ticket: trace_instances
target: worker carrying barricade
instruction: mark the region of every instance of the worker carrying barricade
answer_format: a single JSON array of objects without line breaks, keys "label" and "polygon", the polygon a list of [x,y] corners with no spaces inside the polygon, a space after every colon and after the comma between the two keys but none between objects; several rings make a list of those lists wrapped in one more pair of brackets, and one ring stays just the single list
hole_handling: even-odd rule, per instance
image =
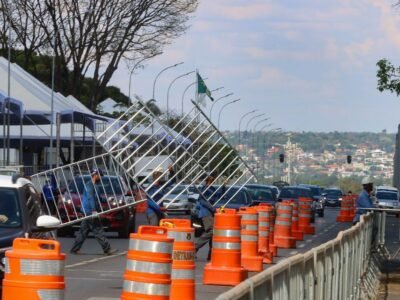
[{"label": "worker carrying barricade", "polygon": [[172,258],[173,242],[173,238],[168,237],[166,228],[154,226],[140,226],[138,232],[130,235],[129,248],[127,255],[127,263],[124,275],[123,291],[121,297],[122,300],[146,299],[163,300],[168,300],[170,293]]},{"label": "worker carrying barricade", "polygon": [[13,249],[5,252],[5,277],[3,281],[3,300],[40,300],[44,299],[63,300],[65,287],[64,272],[64,268],[65,254],[61,253],[60,243],[58,241],[50,240],[16,238],[13,242]]},{"label": "worker carrying barricade", "polygon": [[188,219],[162,219],[159,226],[167,228],[169,237],[174,239],[172,255],[171,287],[170,296],[171,300],[177,300],[184,299],[191,300],[195,299],[195,257],[194,234],[194,230],[191,226],[191,221]]},{"label": "worker carrying barricade", "polygon": [[206,265],[204,270],[203,283],[205,284],[222,285],[228,285],[235,286],[247,278],[248,272],[241,265],[241,239],[240,235],[241,225],[241,216],[237,213],[235,209],[225,209],[218,209],[214,216],[213,244],[211,258],[211,262]]}]

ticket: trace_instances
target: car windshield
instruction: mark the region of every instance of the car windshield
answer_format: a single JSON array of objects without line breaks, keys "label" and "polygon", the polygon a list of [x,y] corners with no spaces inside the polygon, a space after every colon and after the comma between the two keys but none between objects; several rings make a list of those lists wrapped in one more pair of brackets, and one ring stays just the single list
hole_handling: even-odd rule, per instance
[{"label": "car windshield", "polygon": [[[224,204],[228,202],[229,200],[229,204],[243,204],[247,205],[248,204],[247,201],[246,193],[244,190],[240,190],[239,193],[237,188],[230,188],[226,193],[224,197],[220,199],[220,201],[216,204]],[[233,198],[232,199],[232,200],[229,199]]]},{"label": "car windshield", "polygon": [[6,188],[0,188],[0,227],[17,227],[21,226],[21,215],[19,206],[18,201],[18,194],[16,189]]},{"label": "car windshield", "polygon": [[253,187],[247,187],[247,189],[249,192],[252,199],[252,200],[265,201],[274,201],[271,190],[260,187],[255,187],[251,186]]},{"label": "car windshield", "polygon": [[284,187],[281,192],[279,196],[281,198],[290,198],[309,197],[307,198],[311,197],[311,193],[309,189],[297,188],[290,188]]},{"label": "car windshield", "polygon": [[398,196],[397,193],[393,192],[378,192],[377,194],[376,192],[376,197],[379,199],[396,200],[398,200]]},{"label": "car windshield", "polygon": [[[122,191],[122,186],[121,188],[122,183],[119,179],[119,178],[115,176],[115,177],[104,176],[103,178],[102,176],[102,182],[97,184],[98,185],[100,194],[112,195],[114,194],[119,195],[124,194]],[[86,176],[82,177],[76,177],[74,181],[72,181],[69,185],[69,189],[71,193],[76,193],[83,194],[84,187],[84,183],[85,183],[91,180],[90,176]]]},{"label": "car windshield", "polygon": [[342,192],[339,190],[325,190],[325,192],[327,195],[328,196],[342,196]]}]

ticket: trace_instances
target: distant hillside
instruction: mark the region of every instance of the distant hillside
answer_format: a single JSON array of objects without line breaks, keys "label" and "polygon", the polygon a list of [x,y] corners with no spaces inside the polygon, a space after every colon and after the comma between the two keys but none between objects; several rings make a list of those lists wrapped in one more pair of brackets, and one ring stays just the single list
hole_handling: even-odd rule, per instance
[{"label": "distant hillside", "polygon": [[[379,133],[363,132],[359,133],[353,132],[336,132],[323,133],[313,132],[291,132],[290,134],[292,143],[298,143],[303,150],[309,152],[320,153],[326,150],[329,151],[335,151],[339,149],[350,151],[355,150],[357,146],[364,144],[369,149],[380,149],[389,152],[394,152],[395,144],[395,134],[391,134],[384,132]],[[264,133],[257,132],[253,134],[250,132],[242,132],[241,137],[241,143],[250,146],[254,145],[258,142],[257,152],[261,152],[263,148],[286,143],[288,139],[288,133]],[[228,131],[228,136],[230,137],[234,144],[238,143],[238,133],[237,131],[233,133]]]}]

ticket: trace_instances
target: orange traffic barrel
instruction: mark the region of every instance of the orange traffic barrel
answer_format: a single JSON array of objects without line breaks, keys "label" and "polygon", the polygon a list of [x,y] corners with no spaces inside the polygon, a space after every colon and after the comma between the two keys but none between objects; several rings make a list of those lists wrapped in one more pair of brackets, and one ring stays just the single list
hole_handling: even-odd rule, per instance
[{"label": "orange traffic barrel", "polygon": [[292,211],[292,235],[297,241],[301,241],[304,239],[304,235],[302,231],[300,229],[299,231],[298,206],[299,206],[297,201],[292,200],[291,202],[290,202],[293,208]]},{"label": "orange traffic barrel", "polygon": [[277,247],[284,248],[295,248],[296,244],[296,241],[291,232],[292,212],[292,206],[290,202],[282,202],[278,205],[276,218],[275,223],[275,228],[274,243]]},{"label": "orange traffic barrel", "polygon": [[313,200],[312,199],[300,197],[299,200],[299,228],[303,233],[308,234],[315,234],[315,227],[311,225],[311,221],[312,205]]},{"label": "orange traffic barrel", "polygon": [[64,299],[64,291],[65,287],[64,274],[64,268],[65,254],[60,253],[60,242],[53,240],[46,240],[17,238],[13,242],[13,249],[5,252],[5,277],[3,281],[3,300],[36,300],[49,299],[60,300]]},{"label": "orange traffic barrel", "polygon": [[278,248],[277,247],[274,243],[274,235],[275,219],[276,215],[275,217],[276,211],[274,206],[273,209],[271,213],[270,214],[270,223],[269,242],[269,249],[271,252],[273,256],[277,256],[278,252]]},{"label": "orange traffic barrel", "polygon": [[172,255],[171,287],[170,299],[188,299],[186,300],[195,299],[195,256],[194,233],[194,228],[191,227],[191,221],[188,219],[162,219],[159,226],[167,228],[169,237],[174,239]]},{"label": "orange traffic barrel", "polygon": [[273,206],[257,206],[258,216],[258,235],[259,233],[258,240],[258,252],[262,255],[264,263],[273,263],[273,255],[269,248],[270,230],[270,215],[273,210]]},{"label": "orange traffic barrel", "polygon": [[256,207],[241,207],[239,210],[239,214],[241,214],[241,261],[242,265],[246,270],[258,272],[263,270],[263,257],[259,255],[258,250],[258,213]]},{"label": "orange traffic barrel", "polygon": [[138,232],[130,234],[129,249],[127,255],[127,263],[124,275],[123,291],[121,297],[122,300],[129,300],[138,299],[142,300],[146,299],[165,300],[169,299],[170,292],[173,239],[168,237],[166,228],[154,226],[140,226]]},{"label": "orange traffic barrel", "polygon": [[235,209],[218,209],[214,216],[214,223],[213,236],[212,240],[213,244],[211,256],[211,262],[206,265],[204,269],[203,284],[225,285],[230,285],[235,286],[247,278],[248,272],[241,265],[241,239],[240,235],[241,223],[241,216],[237,213]]},{"label": "orange traffic barrel", "polygon": [[339,214],[336,219],[337,222],[352,222],[354,217],[354,199],[352,195],[350,196],[346,196],[348,195],[344,196],[343,197],[341,203],[340,210]]}]

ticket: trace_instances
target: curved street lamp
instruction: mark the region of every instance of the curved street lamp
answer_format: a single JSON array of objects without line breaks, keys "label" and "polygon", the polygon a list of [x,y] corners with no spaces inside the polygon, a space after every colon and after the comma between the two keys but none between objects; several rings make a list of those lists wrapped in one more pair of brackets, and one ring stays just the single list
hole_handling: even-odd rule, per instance
[{"label": "curved street lamp", "polygon": [[232,95],[233,95],[233,93],[229,93],[219,98],[214,101],[213,102],[211,106],[209,116],[211,121],[212,119],[212,110],[215,104],[219,101]]},{"label": "curved street lamp", "polygon": [[195,72],[196,71],[190,71],[192,72],[188,72],[177,77],[173,79],[168,88],[167,93],[167,105],[166,110],[167,120],[169,120],[169,96],[170,90],[172,86],[174,83],[175,82],[179,79],[189,75]]},{"label": "curved street lamp", "polygon": [[247,116],[259,110],[256,109],[251,111],[247,113],[246,113],[240,118],[239,123],[239,129],[238,127],[239,134],[238,139],[238,143],[240,146],[241,132],[241,124],[243,119]]},{"label": "curved street lamp", "polygon": [[239,99],[234,100],[227,103],[222,106],[219,112],[218,123],[218,130],[220,127],[220,120],[221,114],[224,108],[229,105],[237,102],[240,101],[240,97]]},{"label": "curved street lamp", "polygon": [[167,67],[161,70],[157,75],[154,80],[153,84],[152,99],[155,99],[155,88],[156,82],[158,78],[163,72],[167,70],[178,66],[184,63],[185,62],[181,62],[176,64],[175,64]]}]

